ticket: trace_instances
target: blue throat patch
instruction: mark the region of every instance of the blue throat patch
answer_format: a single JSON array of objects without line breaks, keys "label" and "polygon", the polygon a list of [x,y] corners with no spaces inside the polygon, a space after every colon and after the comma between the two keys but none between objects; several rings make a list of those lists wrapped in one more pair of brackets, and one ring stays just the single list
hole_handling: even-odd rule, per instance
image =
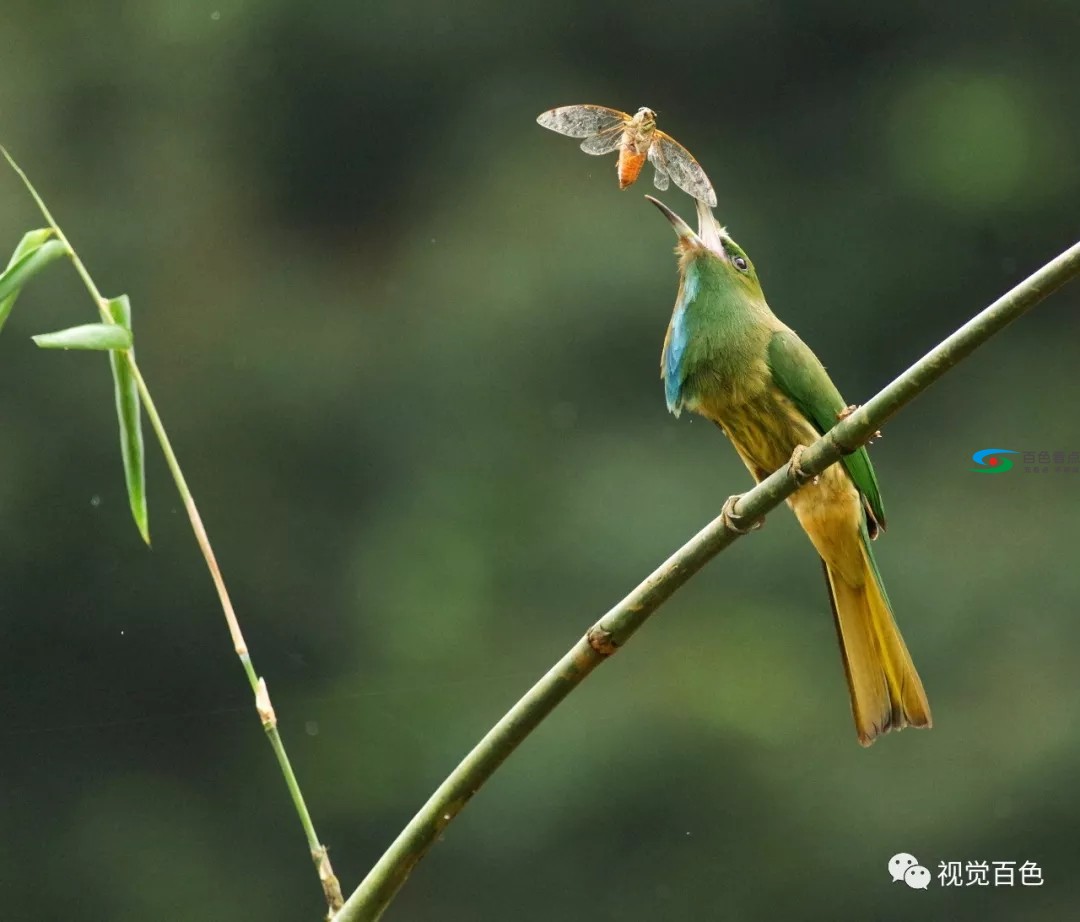
[{"label": "blue throat patch", "polygon": [[697,296],[699,288],[699,277],[695,263],[691,262],[687,266],[679,298],[672,316],[670,336],[664,358],[664,372],[665,394],[668,410],[677,417],[681,411],[683,404],[681,391],[685,376],[683,360],[689,337],[686,322],[686,310]]}]

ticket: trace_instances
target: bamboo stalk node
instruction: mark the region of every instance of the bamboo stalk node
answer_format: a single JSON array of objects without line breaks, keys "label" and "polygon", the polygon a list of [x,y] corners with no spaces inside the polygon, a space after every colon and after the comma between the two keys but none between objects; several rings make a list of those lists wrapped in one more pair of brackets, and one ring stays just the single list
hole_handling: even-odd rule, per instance
[{"label": "bamboo stalk node", "polygon": [[586,635],[586,639],[590,647],[601,656],[607,657],[612,655],[619,650],[619,645],[614,642],[612,633],[598,625],[594,625]]}]

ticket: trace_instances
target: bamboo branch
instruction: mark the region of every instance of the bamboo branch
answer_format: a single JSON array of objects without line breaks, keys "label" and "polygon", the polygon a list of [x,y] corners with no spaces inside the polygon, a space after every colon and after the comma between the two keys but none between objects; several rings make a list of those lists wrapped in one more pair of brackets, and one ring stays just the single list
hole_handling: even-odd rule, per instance
[{"label": "bamboo branch", "polygon": [[[373,922],[379,918],[422,857],[481,786],[554,708],[599,665],[620,648],[661,605],[711,559],[740,536],[719,517],[706,526],[603,617],[512,707],[451,773],[398,836],[334,918],[335,922]],[[816,475],[869,440],[885,422],[980,345],[1080,272],[1080,247],[1077,243],[986,308],[813,444],[802,454],[798,464],[806,474]],[[787,465],[741,496],[730,509],[748,524],[761,518],[797,490],[796,480]]]},{"label": "bamboo branch", "polygon": [[[176,487],[182,499],[196,540],[213,582],[232,642],[255,698],[256,709],[279,766],[305,835],[311,856],[331,914],[342,906],[342,895],[339,883],[331,868],[326,846],[320,842],[297,779],[280,736],[265,681],[257,675],[207,532],[164,425],[131,349],[120,352],[135,381],[145,411],[158,440]],[[0,152],[22,181],[59,241],[63,243],[73,264],[105,322],[111,324],[116,323],[109,310],[109,301],[102,296],[87,268],[25,173],[6,150],[0,145]]]}]

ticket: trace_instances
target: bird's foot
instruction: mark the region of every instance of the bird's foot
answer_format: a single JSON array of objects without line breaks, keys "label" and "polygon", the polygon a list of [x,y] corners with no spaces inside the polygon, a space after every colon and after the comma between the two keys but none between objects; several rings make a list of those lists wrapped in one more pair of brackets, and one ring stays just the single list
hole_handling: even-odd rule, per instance
[{"label": "bird's foot", "polygon": [[733,495],[726,500],[721,511],[721,518],[726,528],[740,535],[759,529],[764,526],[764,518],[759,518],[746,525],[746,517],[735,513],[734,508],[737,501],[741,499],[741,495]]},{"label": "bird's foot", "polygon": [[[858,409],[860,405],[854,404],[847,406],[836,414],[837,420],[841,421],[847,418],[853,412]],[[882,436],[881,430],[877,430],[867,444],[872,444],[873,439],[880,439]]]},{"label": "bird's foot", "polygon": [[815,485],[819,483],[819,476],[810,474],[801,469],[800,458],[806,450],[806,446],[799,444],[794,448],[788,467],[798,487],[812,481]]}]

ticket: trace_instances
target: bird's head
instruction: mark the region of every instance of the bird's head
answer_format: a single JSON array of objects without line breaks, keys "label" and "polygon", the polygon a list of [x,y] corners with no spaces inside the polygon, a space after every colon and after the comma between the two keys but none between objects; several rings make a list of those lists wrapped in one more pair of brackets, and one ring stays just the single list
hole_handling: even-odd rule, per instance
[{"label": "bird's head", "polygon": [[697,199],[698,231],[694,232],[685,221],[659,200],[647,195],[646,199],[653,203],[671,223],[678,238],[675,252],[679,258],[680,273],[685,274],[691,265],[700,273],[714,277],[717,281],[753,297],[763,298],[760,283],[753,265],[746,254],[717,221],[708,205]]}]

